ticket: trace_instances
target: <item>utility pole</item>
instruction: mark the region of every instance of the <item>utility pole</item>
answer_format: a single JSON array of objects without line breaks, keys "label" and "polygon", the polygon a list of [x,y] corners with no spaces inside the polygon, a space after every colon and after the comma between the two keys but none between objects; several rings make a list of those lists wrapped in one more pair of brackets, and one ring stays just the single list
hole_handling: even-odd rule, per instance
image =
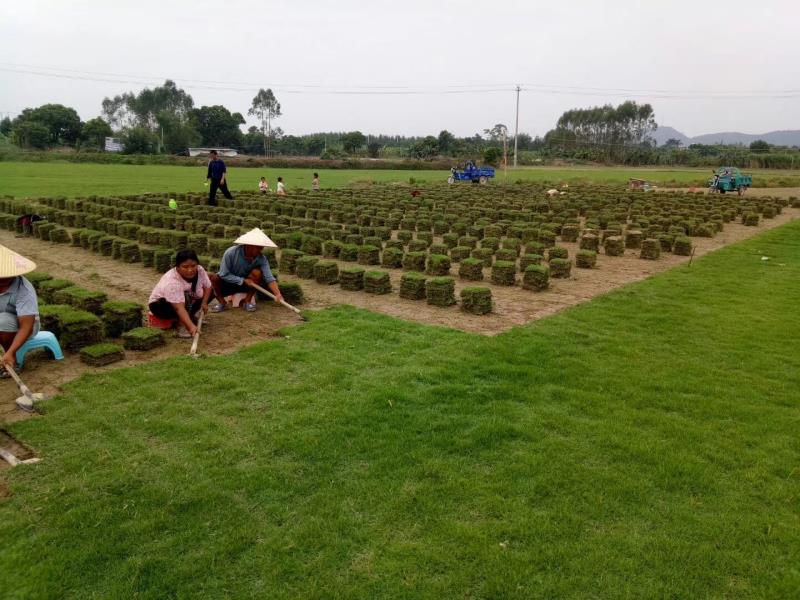
[{"label": "utility pole", "polygon": [[518,136],[519,114],[519,97],[521,88],[518,84],[516,87],[516,114],[515,125],[514,148],[514,153],[513,166],[515,170],[517,167],[518,143]]}]

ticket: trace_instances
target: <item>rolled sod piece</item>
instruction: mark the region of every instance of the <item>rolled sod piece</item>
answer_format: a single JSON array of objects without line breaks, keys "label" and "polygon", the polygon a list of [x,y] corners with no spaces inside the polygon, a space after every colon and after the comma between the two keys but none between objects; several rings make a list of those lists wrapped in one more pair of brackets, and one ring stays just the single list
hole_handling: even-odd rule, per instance
[{"label": "rolled sod piece", "polygon": [[462,309],[466,312],[477,315],[483,315],[492,312],[492,294],[490,288],[480,287],[464,287],[460,293]]},{"label": "rolled sod piece", "polygon": [[483,260],[476,258],[468,258],[461,261],[459,267],[459,274],[460,278],[472,281],[479,281],[483,280],[483,268],[485,264]]},{"label": "rolled sod piece", "polygon": [[450,255],[452,262],[459,262],[465,258],[469,258],[473,248],[466,246],[455,246],[450,251]]},{"label": "rolled sod piece", "polygon": [[590,250],[580,250],[576,253],[575,260],[576,267],[583,268],[594,268],[596,264],[597,256],[597,252]]},{"label": "rolled sod piece", "polygon": [[472,249],[470,258],[477,259],[481,260],[484,266],[489,267],[491,266],[494,258],[494,252],[491,247],[481,248]]},{"label": "rolled sod piece", "polygon": [[106,335],[112,338],[119,337],[122,333],[141,326],[143,317],[144,310],[143,306],[135,302],[117,301],[108,301],[102,304],[102,317],[105,327]]},{"label": "rolled sod piece", "polygon": [[342,245],[342,243],[336,240],[329,240],[323,243],[323,257],[328,259],[332,259],[339,258]]},{"label": "rolled sod piece", "polygon": [[141,351],[149,350],[165,343],[163,332],[159,329],[148,327],[138,327],[122,334],[123,342],[125,349]]},{"label": "rolled sod piece", "polygon": [[568,251],[566,248],[557,246],[547,249],[547,255],[548,261],[554,258],[568,258]]},{"label": "rolled sod piece", "polygon": [[451,265],[451,261],[449,256],[433,254],[428,257],[426,269],[426,274],[436,276],[444,276],[449,274]]},{"label": "rolled sod piece", "polygon": [[50,274],[43,272],[36,271],[25,274],[25,278],[31,283],[36,291],[39,292],[39,288],[40,284],[46,281],[52,280],[53,278]]},{"label": "rolled sod piece", "polygon": [[408,250],[411,252],[424,252],[428,250],[429,244],[426,240],[421,240],[417,239],[409,241],[408,246]]},{"label": "rolled sod piece", "polygon": [[107,294],[101,292],[84,289],[78,286],[70,286],[72,287],[63,288],[53,293],[53,300],[59,304],[67,304],[77,309],[97,314],[102,312],[102,304],[108,300]]},{"label": "rolled sod piece", "polygon": [[288,303],[296,306],[305,302],[305,296],[301,286],[298,282],[280,282],[279,287],[285,301]]},{"label": "rolled sod piece", "polygon": [[75,309],[70,307],[71,310],[65,310],[60,314],[59,319],[61,332],[59,340],[62,346],[72,350],[77,349],[100,342],[104,336],[104,330],[102,321],[95,315],[85,311]]},{"label": "rolled sod piece", "polygon": [[524,272],[527,267],[532,264],[542,264],[543,256],[538,254],[532,253],[528,253],[521,256],[519,260],[520,267],[520,271]]},{"label": "rolled sod piece", "polygon": [[642,241],[640,255],[641,259],[656,260],[660,258],[661,247],[659,240],[649,238]]},{"label": "rolled sod piece", "polygon": [[365,269],[362,267],[346,267],[341,270],[339,274],[340,285],[343,290],[352,291],[358,291],[364,289],[364,277]]},{"label": "rolled sod piece", "polygon": [[625,247],[625,242],[622,236],[610,236],[605,239],[604,246],[606,255],[613,256],[620,256],[624,255]]},{"label": "rolled sod piece", "polygon": [[175,253],[171,250],[162,249],[158,249],[154,252],[153,265],[157,272],[164,273],[170,270],[173,266]]},{"label": "rolled sod piece", "polygon": [[285,248],[281,253],[279,263],[279,271],[282,273],[296,273],[297,262],[304,254],[302,251],[289,248]]},{"label": "rolled sod piece", "polygon": [[589,233],[585,233],[580,237],[579,246],[580,249],[598,251],[599,247],[599,237],[595,234]]},{"label": "rolled sod piece", "polygon": [[434,277],[426,281],[425,286],[426,298],[429,305],[444,307],[450,306],[457,303],[454,292],[455,288],[455,280],[451,277]]},{"label": "rolled sod piece", "polygon": [[424,274],[412,271],[402,274],[399,294],[401,298],[413,300],[420,300],[426,298],[426,278]]},{"label": "rolled sod piece", "polygon": [[54,295],[57,291],[74,286],[75,284],[69,280],[61,279],[52,279],[40,282],[39,286],[37,290],[44,303],[54,303]]},{"label": "rolled sod piece", "polygon": [[340,254],[339,258],[344,261],[351,262],[356,262],[358,258],[359,246],[354,244],[348,244],[343,244],[340,250]]},{"label": "rolled sod piece", "polygon": [[561,230],[561,239],[566,242],[576,242],[578,239],[579,231],[579,227],[576,225],[564,225]]},{"label": "rolled sod piece", "polygon": [[394,247],[388,247],[382,252],[381,266],[385,268],[401,268],[403,263],[404,253],[403,251]]},{"label": "rolled sod piece", "polygon": [[402,268],[406,270],[421,272],[425,270],[427,256],[425,252],[407,252],[403,258]]},{"label": "rolled sod piece", "polygon": [[337,262],[329,260],[321,260],[316,263],[313,268],[314,279],[320,284],[329,285],[335,284],[339,282],[339,271]]},{"label": "rolled sod piece", "polygon": [[512,286],[516,284],[516,263],[509,261],[497,260],[492,267],[491,278],[492,283],[499,285]]},{"label": "rolled sod piece", "polygon": [[364,290],[366,293],[377,294],[386,294],[390,293],[392,289],[391,285],[390,274],[384,271],[367,271],[364,275]]},{"label": "rolled sod piece", "polygon": [[314,266],[319,260],[319,258],[315,256],[301,256],[296,260],[295,272],[298,277],[302,279],[314,279]]},{"label": "rolled sod piece", "polygon": [[673,249],[673,253],[677,255],[683,256],[687,256],[691,255],[693,246],[690,238],[686,236],[679,236],[675,238]]},{"label": "rolled sod piece", "polygon": [[549,285],[550,270],[547,265],[529,265],[525,270],[523,274],[522,288],[537,291],[542,291],[547,289]]},{"label": "rolled sod piece", "polygon": [[550,272],[550,276],[554,278],[567,278],[570,276],[571,272],[572,261],[568,259],[555,258],[549,261]]},{"label": "rolled sod piece", "polygon": [[88,365],[97,367],[107,365],[124,359],[124,351],[123,347],[117,344],[109,343],[100,343],[82,348],[80,352],[80,357],[81,361]]},{"label": "rolled sod piece", "polygon": [[363,245],[359,247],[357,259],[358,263],[364,265],[380,265],[380,250],[378,247],[370,245]]}]

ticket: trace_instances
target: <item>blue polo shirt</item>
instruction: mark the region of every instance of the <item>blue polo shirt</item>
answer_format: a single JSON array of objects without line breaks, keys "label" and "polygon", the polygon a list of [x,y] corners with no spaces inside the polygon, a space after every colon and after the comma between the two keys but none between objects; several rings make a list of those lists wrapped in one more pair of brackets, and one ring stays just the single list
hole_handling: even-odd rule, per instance
[{"label": "blue polo shirt", "polygon": [[226,166],[224,162],[220,159],[209,161],[207,178],[214,179],[221,179],[226,172]]},{"label": "blue polo shirt", "polygon": [[249,274],[251,270],[257,267],[261,270],[264,283],[267,284],[276,280],[271,271],[267,258],[262,254],[258,254],[251,262],[244,256],[244,245],[236,245],[227,249],[222,258],[218,274],[223,280],[236,285],[242,285],[245,277]]}]

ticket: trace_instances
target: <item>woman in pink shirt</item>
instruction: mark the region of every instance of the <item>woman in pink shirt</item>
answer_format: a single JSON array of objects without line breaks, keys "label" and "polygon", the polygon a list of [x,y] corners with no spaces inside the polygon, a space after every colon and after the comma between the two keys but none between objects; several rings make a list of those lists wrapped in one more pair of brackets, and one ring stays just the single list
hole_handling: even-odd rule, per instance
[{"label": "woman in pink shirt", "polygon": [[149,299],[149,321],[152,326],[167,329],[179,324],[178,337],[191,338],[197,330],[197,316],[200,310],[208,313],[208,301],[212,292],[211,282],[204,268],[200,266],[197,254],[192,250],[182,250],[177,253],[175,259],[175,267],[164,274],[154,288]]}]

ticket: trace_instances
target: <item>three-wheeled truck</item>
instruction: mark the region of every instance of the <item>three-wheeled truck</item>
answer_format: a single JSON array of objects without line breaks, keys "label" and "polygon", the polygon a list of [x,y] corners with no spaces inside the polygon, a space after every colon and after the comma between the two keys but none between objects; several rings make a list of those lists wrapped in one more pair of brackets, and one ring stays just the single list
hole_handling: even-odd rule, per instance
[{"label": "three-wheeled truck", "polygon": [[713,178],[709,182],[709,193],[718,193],[735,192],[741,195],[752,185],[752,176],[742,174],[738,168],[734,167],[720,167],[715,173]]},{"label": "three-wheeled truck", "polygon": [[448,183],[452,183],[455,181],[470,181],[473,183],[485,184],[491,178],[495,177],[495,169],[491,167],[478,167],[471,161],[467,161],[463,171],[458,171],[455,167],[451,169],[451,174],[448,178]]}]

